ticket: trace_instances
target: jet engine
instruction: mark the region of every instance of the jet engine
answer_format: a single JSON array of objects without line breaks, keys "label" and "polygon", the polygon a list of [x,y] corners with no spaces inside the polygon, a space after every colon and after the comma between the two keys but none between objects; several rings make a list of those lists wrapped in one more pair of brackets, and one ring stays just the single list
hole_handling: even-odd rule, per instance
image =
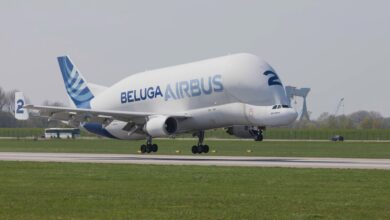
[{"label": "jet engine", "polygon": [[263,138],[261,130],[256,127],[250,126],[239,125],[235,125],[227,128],[226,131],[228,134],[233,135],[240,138],[253,138],[257,141],[261,141]]},{"label": "jet engine", "polygon": [[146,133],[152,137],[157,137],[168,136],[174,134],[177,130],[178,124],[176,119],[171,117],[165,116],[151,116],[145,125],[144,130]]}]

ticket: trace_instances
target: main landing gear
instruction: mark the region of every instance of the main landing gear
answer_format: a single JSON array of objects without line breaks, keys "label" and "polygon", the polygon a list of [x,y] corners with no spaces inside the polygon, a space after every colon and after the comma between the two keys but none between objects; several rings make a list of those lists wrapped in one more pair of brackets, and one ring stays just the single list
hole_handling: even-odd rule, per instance
[{"label": "main landing gear", "polygon": [[208,153],[209,151],[209,146],[207,145],[203,145],[204,137],[204,131],[200,131],[197,133],[193,135],[198,137],[198,144],[193,146],[192,147],[192,153],[195,154]]},{"label": "main landing gear", "polygon": [[158,150],[158,145],[154,144],[152,144],[152,137],[148,136],[147,138],[147,142],[146,145],[144,144],[140,146],[140,150],[142,154],[146,153],[157,152]]}]

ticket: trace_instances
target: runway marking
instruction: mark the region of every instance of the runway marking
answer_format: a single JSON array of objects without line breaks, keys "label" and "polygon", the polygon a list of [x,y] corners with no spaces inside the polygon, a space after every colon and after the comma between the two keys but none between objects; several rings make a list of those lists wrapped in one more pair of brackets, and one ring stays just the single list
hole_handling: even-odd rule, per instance
[{"label": "runway marking", "polygon": [[142,164],[165,165],[190,165],[213,166],[231,166],[254,167],[285,167],[308,168],[333,168],[356,169],[390,169],[390,159],[372,159],[350,158],[319,158],[297,157],[254,157],[232,156],[207,156],[201,155],[189,156],[167,155],[158,155],[116,154],[100,154],[78,153],[37,153],[15,152],[0,152],[0,161],[24,161],[47,162],[59,162],[82,163],[102,163],[125,164]]}]

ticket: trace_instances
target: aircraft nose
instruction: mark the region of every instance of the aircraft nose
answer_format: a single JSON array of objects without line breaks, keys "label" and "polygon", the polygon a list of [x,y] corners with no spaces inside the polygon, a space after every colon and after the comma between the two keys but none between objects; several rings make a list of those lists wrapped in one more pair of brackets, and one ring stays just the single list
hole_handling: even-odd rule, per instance
[{"label": "aircraft nose", "polygon": [[289,117],[291,123],[295,121],[297,119],[298,115],[298,113],[295,109],[291,108],[290,110],[289,108],[288,116],[289,114],[288,118]]}]

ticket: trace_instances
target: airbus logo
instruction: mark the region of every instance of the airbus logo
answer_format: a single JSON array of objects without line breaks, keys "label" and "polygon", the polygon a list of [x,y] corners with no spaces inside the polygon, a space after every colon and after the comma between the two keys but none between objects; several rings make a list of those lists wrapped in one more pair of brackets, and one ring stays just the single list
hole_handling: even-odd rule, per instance
[{"label": "airbus logo", "polygon": [[174,100],[205,95],[209,95],[215,92],[222,92],[224,88],[222,81],[222,76],[218,74],[207,78],[192,79],[187,81],[180,81],[173,83],[167,85],[163,93],[160,86],[150,87],[132,90],[132,89],[120,93],[120,99],[122,104],[141,101],[149,99],[154,99],[159,97],[164,98],[165,101]]}]

